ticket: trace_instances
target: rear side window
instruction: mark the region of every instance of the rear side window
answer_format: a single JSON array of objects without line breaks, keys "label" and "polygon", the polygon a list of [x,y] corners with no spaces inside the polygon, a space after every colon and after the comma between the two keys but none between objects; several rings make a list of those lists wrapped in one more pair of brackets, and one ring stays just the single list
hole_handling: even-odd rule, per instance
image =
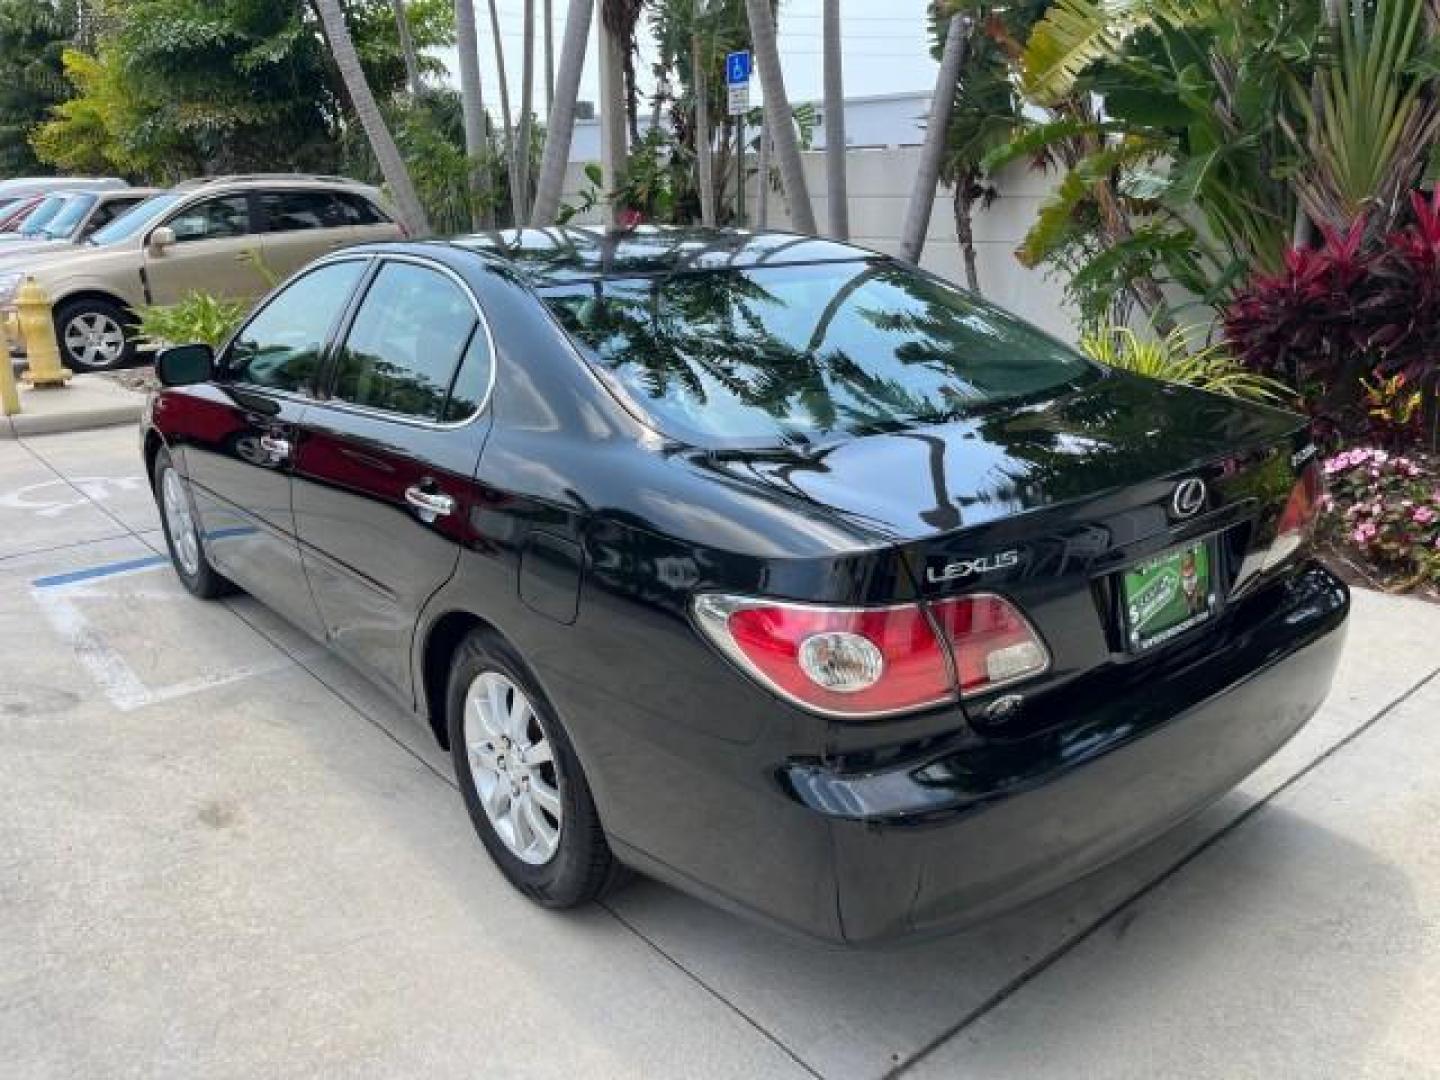
[{"label": "rear side window", "polygon": [[318,369],[321,353],[331,330],[363,273],[365,263],[359,259],[325,265],[301,276],[278,293],[238,334],[227,355],[226,372],[232,380],[269,388],[291,391],[308,390]]},{"label": "rear side window", "polygon": [[166,223],[174,232],[177,242],[184,242],[239,237],[250,233],[248,201],[245,195],[233,195],[204,200],[188,207],[178,213]]},{"label": "rear side window", "polygon": [[97,208],[84,227],[84,234],[88,236],[107,225],[112,221],[125,214],[141,202],[141,197],[130,199],[115,199],[107,201]]},{"label": "rear side window", "polygon": [[387,262],[368,288],[337,358],[332,396],[350,404],[430,421],[465,418],[450,416],[446,404],[461,361],[474,338],[482,338],[475,309],[467,292],[441,272],[409,263]]},{"label": "rear side window", "polygon": [[261,193],[260,199],[268,232],[280,232],[339,227],[348,224],[344,211],[333,195],[319,191],[282,191]]},{"label": "rear side window", "polygon": [[346,223],[353,226],[364,226],[390,223],[390,218],[381,211],[368,199],[360,195],[347,192],[342,192],[335,195]]},{"label": "rear side window", "polygon": [[544,299],[590,360],[665,432],[700,445],[749,444],[775,445],[939,423],[988,404],[1031,397],[1095,374],[1088,362],[1039,331],[953,287],[889,261],[873,260],[695,272],[567,285],[547,291]]}]

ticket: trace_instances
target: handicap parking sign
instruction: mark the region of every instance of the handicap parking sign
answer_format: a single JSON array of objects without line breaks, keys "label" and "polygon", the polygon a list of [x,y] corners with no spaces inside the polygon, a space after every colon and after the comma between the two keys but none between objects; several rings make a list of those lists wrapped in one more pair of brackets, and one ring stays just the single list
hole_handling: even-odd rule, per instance
[{"label": "handicap parking sign", "polygon": [[747,50],[727,53],[726,63],[727,83],[732,86],[749,83],[751,75],[751,60],[752,54]]}]

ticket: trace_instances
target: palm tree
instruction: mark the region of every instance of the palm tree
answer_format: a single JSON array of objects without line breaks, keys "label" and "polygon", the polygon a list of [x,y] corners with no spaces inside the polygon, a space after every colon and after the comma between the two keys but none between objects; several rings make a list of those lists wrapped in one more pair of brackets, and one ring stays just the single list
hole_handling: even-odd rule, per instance
[{"label": "palm tree", "polygon": [[769,123],[783,188],[789,202],[792,222],[797,231],[813,235],[817,231],[789,103],[779,59],[773,15],[770,0],[745,0],[753,47],[765,99],[764,107]]},{"label": "palm tree", "polygon": [[406,69],[408,86],[413,97],[419,98],[424,91],[418,58],[405,7],[404,0],[391,0],[397,31],[398,41]]},{"label": "palm tree", "polygon": [[848,240],[848,203],[846,183],[846,147],[842,62],[840,0],[823,0],[823,52],[824,56],[823,93],[824,127],[826,143],[826,170],[830,233],[835,239]]},{"label": "palm tree", "polygon": [[485,118],[478,60],[478,45],[473,0],[455,0],[454,6],[459,59],[461,99],[466,154],[470,164],[469,187],[472,205],[472,225],[478,227],[491,225],[493,214],[485,187],[486,172],[484,158],[488,148],[485,135]]},{"label": "palm tree", "polygon": [[599,37],[600,71],[600,109],[602,186],[605,193],[601,211],[606,225],[613,225],[617,207],[617,195],[625,170],[627,157],[624,65],[622,39],[605,20],[603,6]]},{"label": "palm tree", "polygon": [[[512,211],[515,206],[515,193],[518,187],[516,180],[516,154],[503,42],[498,13],[497,0],[488,0],[488,6],[495,54],[503,132],[512,202]],[[524,219],[516,212],[513,219],[518,226]]]},{"label": "palm tree", "polygon": [[516,190],[512,193],[516,222],[527,221],[530,195],[531,137],[532,127],[535,44],[534,35],[535,8],[534,0],[524,0],[523,9],[521,110],[518,124],[515,175]]},{"label": "palm tree", "polygon": [[971,24],[967,16],[955,15],[950,20],[931,104],[925,138],[900,237],[901,257],[913,263],[919,262],[928,229],[937,184],[944,157],[957,83],[967,53]]},{"label": "palm tree", "polygon": [[574,127],[575,108],[593,10],[593,0],[570,0],[562,43],[555,97],[548,125],[534,202],[531,210],[530,225],[546,225],[553,223],[558,211]]},{"label": "palm tree", "polygon": [[[716,191],[713,167],[709,113],[709,89],[706,75],[708,58],[702,43],[701,31],[696,27],[691,40],[692,90],[694,98],[694,130],[702,224],[710,228],[717,224]],[[697,20],[703,13],[703,3],[696,2]]]},{"label": "palm tree", "polygon": [[545,77],[545,99],[547,124],[553,106],[555,86],[555,75],[552,0],[543,0],[542,10],[543,26],[543,46]]},{"label": "palm tree", "polygon": [[346,92],[366,134],[377,163],[394,199],[401,222],[412,237],[427,236],[430,231],[427,217],[393,137],[382,115],[366,78],[338,0],[313,0]]}]

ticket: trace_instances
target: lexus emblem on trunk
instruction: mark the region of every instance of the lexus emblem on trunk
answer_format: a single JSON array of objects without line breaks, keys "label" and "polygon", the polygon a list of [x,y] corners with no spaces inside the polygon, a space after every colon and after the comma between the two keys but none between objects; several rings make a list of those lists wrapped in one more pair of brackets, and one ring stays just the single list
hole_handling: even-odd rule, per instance
[{"label": "lexus emblem on trunk", "polygon": [[1188,518],[1199,512],[1206,502],[1206,487],[1203,480],[1191,477],[1177,485],[1172,498],[1172,512],[1176,518]]}]

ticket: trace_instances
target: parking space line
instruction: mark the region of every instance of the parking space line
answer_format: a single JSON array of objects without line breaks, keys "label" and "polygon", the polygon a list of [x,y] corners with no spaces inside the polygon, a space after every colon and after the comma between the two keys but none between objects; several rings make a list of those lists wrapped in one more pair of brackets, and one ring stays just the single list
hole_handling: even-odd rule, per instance
[{"label": "parking space line", "polygon": [[882,1076],[881,1080],[896,1080],[1010,998],[1113,921],[1124,911],[1153,893],[1177,874],[1242,826],[1281,795],[1360,737],[1440,675],[1438,667],[1419,679],[1382,707],[1372,716],[1238,814],[1235,818],[1204,839],[1172,865],[1138,888],[1095,919],[1081,931],[1041,957],[913,1054],[896,1064]]},{"label": "parking space line", "polygon": [[167,560],[157,555],[115,562],[39,578],[32,581],[32,588],[37,589],[53,588],[83,581],[125,573],[129,571],[152,568],[162,564]]}]

